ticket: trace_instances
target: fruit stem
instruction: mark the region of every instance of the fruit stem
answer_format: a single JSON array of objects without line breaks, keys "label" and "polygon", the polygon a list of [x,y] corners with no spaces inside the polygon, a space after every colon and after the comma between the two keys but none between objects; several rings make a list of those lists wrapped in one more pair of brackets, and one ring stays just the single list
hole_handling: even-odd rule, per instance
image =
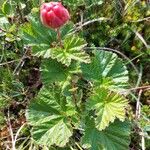
[{"label": "fruit stem", "polygon": [[60,29],[59,27],[57,30],[57,36],[61,49],[63,47],[62,44],[61,36]]}]

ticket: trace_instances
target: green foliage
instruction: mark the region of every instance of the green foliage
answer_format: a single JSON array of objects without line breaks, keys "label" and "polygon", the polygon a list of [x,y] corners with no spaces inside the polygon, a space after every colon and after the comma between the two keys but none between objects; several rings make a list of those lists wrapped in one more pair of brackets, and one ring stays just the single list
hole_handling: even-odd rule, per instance
[{"label": "green foliage", "polygon": [[144,105],[143,106],[141,112],[142,116],[140,121],[140,125],[144,128],[146,128],[150,126],[150,106]]},{"label": "green foliage", "polygon": [[28,23],[24,24],[20,31],[20,33],[22,37],[24,40],[25,44],[29,45],[27,46],[32,46],[33,48],[33,53],[35,53],[40,50],[42,49],[43,50],[47,50],[50,46],[50,44],[54,41],[55,41],[56,34],[53,30],[45,28],[40,22],[39,19],[39,17],[35,16],[37,17],[30,16],[29,19],[31,23],[32,24]]},{"label": "green foliage", "polygon": [[5,121],[4,119],[4,115],[1,111],[0,114],[0,129],[2,127]]},{"label": "green foliage", "polygon": [[63,43],[64,43],[64,45],[63,49],[58,47],[51,49],[49,53],[50,53],[50,57],[54,59],[57,59],[58,62],[60,62],[65,65],[68,66],[70,65],[72,60],[75,60],[79,62],[89,63],[90,61],[90,59],[88,55],[82,50],[85,46],[86,44],[84,40],[78,37],[74,36],[69,36],[67,37],[66,37]]},{"label": "green foliage", "polygon": [[[130,102],[131,96],[126,95],[129,93],[133,96],[132,89],[127,89],[129,86],[134,87],[137,77],[134,70],[128,66],[128,71],[125,64],[133,63],[137,67],[143,68],[143,77],[141,68],[138,82],[145,86],[150,84],[149,79],[150,68],[149,61],[150,30],[148,21],[150,13],[148,2],[144,1],[120,0],[109,1],[99,0],[63,0],[62,2],[69,11],[71,18],[69,22],[60,29],[62,45],[58,39],[57,31],[44,27],[41,23],[39,15],[39,7],[42,1],[36,0],[0,0],[0,7],[0,86],[0,125],[1,129],[0,137],[5,131],[3,125],[8,115],[7,109],[10,113],[10,122],[15,129],[22,125],[25,119],[24,112],[26,109],[27,127],[27,133],[24,131],[17,141],[17,150],[33,149],[38,150],[75,150],[79,149],[94,150],[116,150],[141,149],[141,145],[150,150],[149,137],[150,127],[149,106],[148,108],[150,93],[144,86],[140,101],[141,111],[139,120],[135,114],[135,107],[137,102],[135,98],[138,94],[138,90],[134,92],[134,99],[132,96],[132,102]],[[6,148],[4,143],[8,143],[7,138],[1,138],[0,149],[13,149],[9,143]],[[115,52],[124,56],[124,62],[119,56],[112,52],[103,51],[109,47]],[[128,119],[131,121],[133,129],[130,132],[130,126]],[[126,56],[132,59],[130,61],[126,61]],[[146,141],[144,146],[143,138]],[[16,129],[13,134],[16,135]],[[132,138],[130,141],[130,133]],[[24,136],[27,139],[23,140]],[[131,77],[129,82],[129,76]],[[133,110],[128,109],[133,108]]]},{"label": "green foliage", "polygon": [[8,106],[10,102],[10,101],[9,97],[6,97],[6,95],[2,95],[1,91],[0,93],[0,111],[1,109],[0,116],[0,127],[2,127],[2,124],[3,126],[5,119],[4,121],[4,116],[3,109],[7,107],[8,107]]},{"label": "green foliage", "polygon": [[[127,86],[128,78],[128,72],[126,68],[122,62],[117,55],[110,52],[100,51],[99,52],[95,50],[92,57],[92,61],[90,61],[90,57],[82,50],[86,45],[85,40],[75,35],[69,34],[67,26],[62,28],[61,32],[64,33],[62,37],[63,41],[63,47],[60,47],[59,44],[55,44],[56,39],[52,37],[57,35],[52,30],[46,31],[49,30],[42,26],[40,22],[34,17],[30,17],[31,24],[29,24],[28,28],[24,27],[21,29],[23,34],[22,35],[25,42],[28,46],[32,46],[33,54],[39,57],[41,56],[45,59],[41,65],[41,73],[44,86],[38,95],[32,103],[27,111],[27,119],[29,124],[33,126],[32,135],[35,141],[39,144],[44,145],[49,147],[55,145],[60,147],[64,147],[69,141],[70,143],[70,138],[73,134],[73,126],[79,127],[80,121],[78,117],[80,112],[87,113],[91,117],[90,112],[95,110],[95,127],[99,130],[103,130],[108,126],[110,122],[114,122],[115,119],[118,118],[123,122],[125,118],[125,108],[127,105],[127,100],[123,96],[111,91],[111,89],[116,89],[118,90],[123,89]],[[80,94],[83,92],[79,92],[76,84],[80,78],[81,73],[83,76],[82,78],[87,80],[87,82],[92,81],[95,88],[91,89],[92,94],[86,100],[87,102],[81,105],[82,101],[82,97]],[[74,75],[76,75],[78,79],[74,79]],[[48,86],[45,87],[45,85],[50,85],[50,87]],[[54,47],[51,47],[52,43]],[[51,138],[53,135],[53,141]],[[43,32],[45,33],[43,37]],[[84,105],[86,106],[84,109]]]},{"label": "green foliage", "polygon": [[56,46],[55,48],[51,48],[45,51],[40,51],[36,53],[36,56],[44,56],[42,57],[47,58],[51,57],[53,59],[57,59],[58,62],[60,62],[65,65],[68,66],[70,65],[72,60],[75,60],[81,62],[89,63],[90,61],[90,59],[88,55],[82,50],[85,45],[86,45],[84,40],[78,37],[74,36],[73,37],[69,36],[70,37],[66,37],[63,42],[63,48],[59,47]]},{"label": "green foliage", "polygon": [[80,67],[78,64],[74,63],[72,63],[69,67],[69,68],[63,65],[55,60],[50,59],[46,59],[46,60],[42,62],[41,67],[41,72],[43,83],[48,84],[52,82],[57,82],[66,81],[68,77],[74,74],[79,73],[81,72]]},{"label": "green foliage", "polygon": [[70,6],[73,10],[78,8],[78,7],[83,5],[84,4],[84,0],[65,0],[63,1],[64,5],[65,5],[69,8]]},{"label": "green foliage", "polygon": [[[43,88],[35,99],[31,104],[27,112],[27,119],[29,124],[33,126],[32,135],[35,141],[39,144],[49,146],[56,145],[60,147],[65,146],[69,141],[70,143],[70,138],[73,134],[73,127],[79,128],[80,124],[80,114],[83,121],[86,117],[90,118],[92,116],[95,120],[95,125],[94,127],[98,129],[98,131],[104,130],[105,132],[107,126],[117,118],[122,121],[126,120],[125,119],[125,107],[127,107],[128,101],[121,95],[115,91],[113,92],[110,87],[114,85],[120,89],[121,83],[125,84],[128,80],[128,73],[121,60],[114,54],[110,52],[98,52],[94,51],[95,57],[94,55],[91,64],[83,64],[77,63],[73,63],[68,67],[58,62],[58,60],[48,59],[42,62],[41,73],[42,71],[42,77],[45,85],[51,85]],[[80,97],[81,93],[77,91],[78,87],[76,85],[81,74],[83,74],[83,76],[89,83],[92,78],[94,86],[91,90],[91,94],[83,104],[82,100],[82,96]],[[69,92],[69,89],[73,91],[68,94],[64,94]],[[82,73],[80,69],[80,65],[81,65],[83,73]],[[73,78],[76,73],[77,79]],[[123,83],[122,79],[126,79]],[[53,136],[53,140],[52,142],[51,136]],[[69,84],[72,86],[68,88]],[[74,45],[74,42],[70,44]],[[110,81],[114,79],[114,82]],[[102,80],[104,82],[99,82]],[[126,142],[125,146],[128,144]],[[76,40],[78,41],[78,37]]]},{"label": "green foliage", "polygon": [[[88,63],[90,62],[90,58],[89,57],[82,49],[86,46],[86,42],[82,39],[77,36],[73,36],[72,38],[72,35],[66,36],[64,35],[67,35],[73,24],[67,25],[61,29],[62,38],[64,39],[63,42],[63,48],[59,47],[59,44],[53,42],[56,41],[56,32],[43,26],[37,18],[37,15],[36,17],[32,17],[31,15],[30,20],[31,24],[27,24],[21,29],[22,35],[22,36],[24,39],[28,46],[32,46],[33,48],[33,53],[37,56],[39,57],[42,56],[45,58],[49,58],[55,59],[65,65],[68,66],[70,65],[72,60],[76,60],[76,61]],[[52,45],[56,47],[53,48]]]},{"label": "green foliage", "polygon": [[88,110],[95,110],[95,114],[96,118],[95,117],[96,126],[99,130],[103,130],[104,129],[108,126],[110,122],[114,122],[114,121],[117,117],[120,121],[124,121],[125,119],[125,108],[127,107],[128,101],[122,96],[118,94],[108,90],[109,89],[101,88],[100,87],[98,88],[93,89],[93,93],[91,95],[88,99],[87,104]]},{"label": "green foliage", "polygon": [[29,108],[27,111],[27,118],[29,122],[29,124],[33,126],[33,129],[32,134],[34,139],[40,144],[50,146],[54,144],[55,144],[60,147],[65,146],[73,132],[72,130],[71,123],[72,118],[76,118],[76,111],[74,106],[70,100],[62,95],[60,90],[59,87],[56,87],[52,86],[54,87],[50,87],[47,89],[42,89],[38,95],[33,103],[31,103]]},{"label": "green foliage", "polygon": [[0,17],[0,28],[4,30],[7,30],[10,26],[9,22],[7,18],[3,16],[4,17]]},{"label": "green foliage", "polygon": [[18,81],[16,81],[14,77],[10,71],[6,69],[2,69],[3,72],[0,72],[0,74],[2,77],[0,81],[0,93],[5,100],[7,102],[8,99],[12,99],[14,98],[18,99],[23,95],[24,87],[22,83]]},{"label": "green foliage", "polygon": [[86,4],[87,7],[90,7],[96,5],[100,5],[105,1],[103,0],[84,0]]},{"label": "green foliage", "polygon": [[64,6],[65,4],[69,9],[71,6],[72,10],[75,10],[79,7],[86,6],[87,8],[92,6],[95,5],[99,5],[103,3],[103,0],[64,0],[63,2]]},{"label": "green foliage", "polygon": [[55,60],[47,59],[47,60],[43,62],[41,67],[42,77],[44,83],[48,83],[58,81],[62,81],[66,79],[67,78],[66,71],[67,68],[66,68],[60,63]]},{"label": "green foliage", "polygon": [[[29,46],[32,46],[33,50],[33,54],[38,55],[36,56],[41,56],[41,55],[46,57],[46,58],[51,56],[48,55],[50,46],[51,48],[56,46],[58,45],[56,33],[54,30],[44,27],[41,23],[39,19],[39,15],[37,11],[39,10],[35,10],[35,13],[33,10],[33,15],[30,15],[29,18],[30,23],[28,23],[24,24],[22,28],[20,30],[20,34],[24,40],[25,44]],[[72,27],[72,23],[70,23],[65,26],[61,28],[61,33],[62,39],[69,33]]]},{"label": "green foliage", "polygon": [[91,120],[88,120],[86,124],[86,128],[85,133],[82,139],[83,147],[88,148],[89,148],[92,150],[111,150],[109,149],[115,150],[119,149],[120,150],[125,150],[129,149],[129,145],[130,137],[129,138],[130,132],[130,126],[128,122],[121,122],[117,120],[103,131],[100,131],[95,128],[94,122],[91,118]]},{"label": "green foliage", "polygon": [[83,73],[83,77],[84,75],[85,79],[90,80],[94,82],[94,84],[100,84],[105,85],[106,83],[104,82],[108,81],[107,84],[108,87],[109,85],[111,89],[115,90],[116,87],[118,89],[116,90],[127,87],[128,81],[128,72],[121,59],[118,58],[116,54],[110,52],[102,51],[96,51],[95,49],[94,55],[92,58],[92,62],[89,64],[82,64],[81,66]]},{"label": "green foliage", "polygon": [[2,11],[5,15],[9,15],[12,14],[13,10],[13,6],[12,3],[11,3],[8,1],[4,1],[3,5],[2,6]]}]

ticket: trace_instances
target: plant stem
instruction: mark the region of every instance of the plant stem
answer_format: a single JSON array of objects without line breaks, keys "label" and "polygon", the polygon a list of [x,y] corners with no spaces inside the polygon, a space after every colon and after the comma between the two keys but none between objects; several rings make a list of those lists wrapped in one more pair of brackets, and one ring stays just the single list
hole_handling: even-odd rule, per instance
[{"label": "plant stem", "polygon": [[44,3],[44,0],[39,0],[39,5],[41,6],[42,3]]},{"label": "plant stem", "polygon": [[[78,107],[77,104],[76,91],[72,91],[72,94],[75,106],[76,106],[76,109]],[[71,85],[72,83],[72,88],[75,89],[75,84],[72,80]]]},{"label": "plant stem", "polygon": [[[80,110],[77,104],[77,95],[76,97],[77,93],[76,90],[74,90],[72,92],[72,97],[77,111],[80,112]],[[75,83],[73,82],[75,81],[71,81],[71,85],[73,89],[77,88],[76,87]]]},{"label": "plant stem", "polygon": [[61,36],[60,29],[59,27],[57,30],[57,36],[61,49],[63,47],[62,44]]},{"label": "plant stem", "polygon": [[138,91],[141,90],[149,90],[150,89],[150,85],[145,86],[137,87],[129,89],[129,91],[138,90]]},{"label": "plant stem", "polygon": [[21,8],[20,7],[19,3],[17,3],[17,10],[20,17],[21,23],[25,22],[24,21],[24,20]]}]

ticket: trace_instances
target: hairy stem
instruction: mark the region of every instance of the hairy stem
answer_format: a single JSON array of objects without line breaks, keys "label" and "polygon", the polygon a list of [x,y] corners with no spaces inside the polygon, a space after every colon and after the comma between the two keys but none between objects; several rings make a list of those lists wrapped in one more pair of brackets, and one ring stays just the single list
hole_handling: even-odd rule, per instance
[{"label": "hairy stem", "polygon": [[61,49],[63,47],[62,44],[61,36],[60,29],[59,27],[57,30],[57,36]]},{"label": "hairy stem", "polygon": [[77,98],[78,100],[76,88],[76,83],[73,82],[75,81],[71,81],[71,85],[73,90],[72,92],[72,96],[74,103],[75,106],[77,111],[80,112],[80,109],[77,104]]}]

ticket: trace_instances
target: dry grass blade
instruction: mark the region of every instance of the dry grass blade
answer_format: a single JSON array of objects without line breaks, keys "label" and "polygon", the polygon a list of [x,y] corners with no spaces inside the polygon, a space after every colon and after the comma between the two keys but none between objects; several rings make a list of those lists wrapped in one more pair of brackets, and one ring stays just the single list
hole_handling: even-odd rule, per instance
[{"label": "dry grass blade", "polygon": [[140,39],[147,49],[150,48],[150,47],[142,36],[141,34],[136,31],[133,31],[139,39]]}]

